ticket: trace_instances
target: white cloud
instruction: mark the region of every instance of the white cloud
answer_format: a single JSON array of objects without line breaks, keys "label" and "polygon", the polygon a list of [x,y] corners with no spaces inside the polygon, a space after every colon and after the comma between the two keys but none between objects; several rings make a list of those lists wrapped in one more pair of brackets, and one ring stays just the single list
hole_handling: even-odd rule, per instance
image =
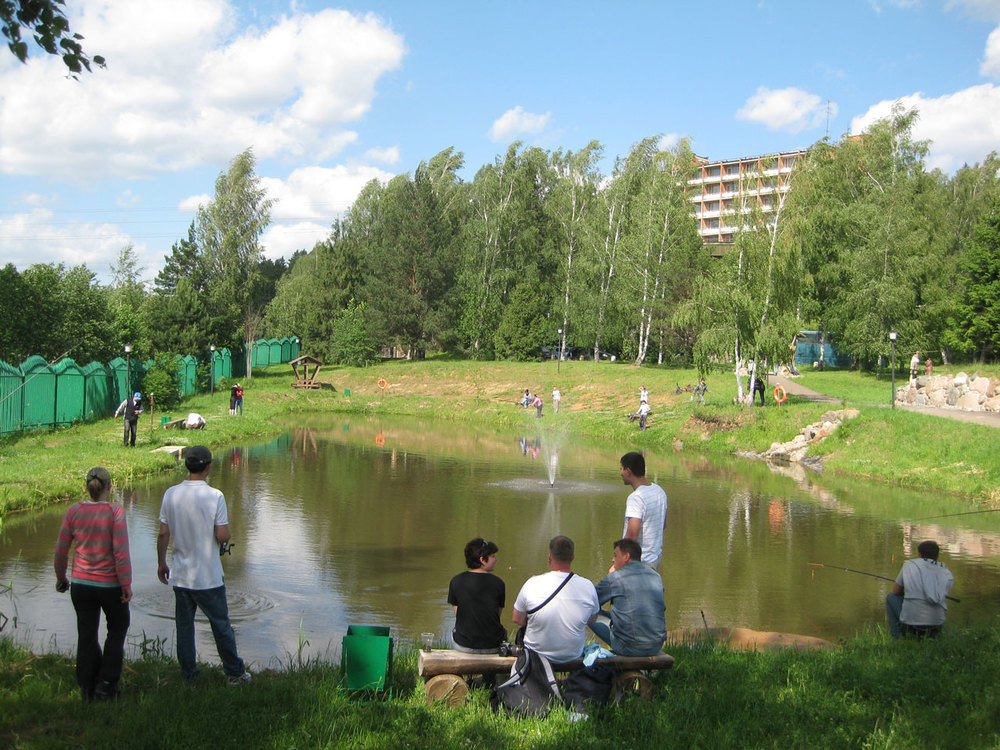
[{"label": "white cloud", "polygon": [[180,201],[178,205],[178,210],[187,211],[193,213],[197,212],[200,207],[209,204],[212,200],[213,196],[204,192],[203,194],[191,196]]},{"label": "white cloud", "polygon": [[869,0],[869,3],[875,12],[881,13],[883,1],[888,5],[901,9],[907,9],[919,7],[921,4],[921,0]]},{"label": "white cloud", "polygon": [[519,105],[507,111],[493,123],[488,133],[491,140],[495,142],[505,142],[515,139],[518,135],[527,134],[537,134],[542,132],[547,126],[551,118],[551,111],[543,115],[527,112]]},{"label": "white cloud", "polygon": [[395,146],[383,149],[375,148],[365,151],[364,159],[387,164],[394,164],[398,162],[400,158],[399,148]]},{"label": "white cloud", "polygon": [[34,55],[27,65],[0,65],[0,171],[9,174],[55,176],[91,180],[109,176],[138,177],[225,162],[244,148],[253,147],[258,158],[307,156],[321,163],[358,139],[356,133],[344,126],[366,115],[373,103],[379,78],[400,66],[405,51],[402,38],[377,17],[332,9],[284,17],[267,29],[248,29],[231,39],[235,13],[227,0],[82,0],[70,6],[72,28],[85,35],[87,51],[107,57],[109,67],[71,81],[64,76],[62,60],[48,55]]},{"label": "white cloud", "polygon": [[[61,263],[69,267],[84,264],[100,278],[109,277],[109,259],[116,259],[120,249],[132,241],[128,234],[114,224],[74,220],[62,221],[50,209],[36,208],[28,212],[12,214],[9,218],[0,219],[0,245],[3,249],[3,261],[23,270],[36,263]],[[152,258],[145,244],[135,244],[135,250],[141,264],[149,265]]]},{"label": "white cloud", "polygon": [[963,8],[971,15],[975,17],[991,21],[1000,21],[1000,0],[949,0],[945,6],[947,10],[951,10],[957,7]]},{"label": "white cloud", "polygon": [[[827,104],[818,96],[794,87],[774,90],[761,86],[736,114],[737,119],[764,124],[769,130],[782,131],[795,134],[809,128],[822,125],[827,115]],[[838,111],[837,104],[830,102],[829,107],[829,117],[835,117]]]},{"label": "white cloud", "polygon": [[[990,84],[984,84],[935,98],[927,98],[920,92],[899,99],[904,109],[917,108],[920,113],[912,131],[915,139],[931,141],[927,162],[929,168],[939,168],[948,174],[966,163],[980,162],[992,151],[1000,151],[1000,87]],[[868,111],[852,120],[851,133],[861,133],[876,120],[890,117],[894,102],[886,100],[873,105]]]},{"label": "white cloud", "polygon": [[662,151],[666,151],[675,147],[680,142],[680,136],[675,133],[670,133],[662,136],[657,144],[657,148]]},{"label": "white cloud", "polygon": [[980,68],[981,75],[1000,80],[1000,27],[992,31],[987,40],[984,54],[984,58]]}]

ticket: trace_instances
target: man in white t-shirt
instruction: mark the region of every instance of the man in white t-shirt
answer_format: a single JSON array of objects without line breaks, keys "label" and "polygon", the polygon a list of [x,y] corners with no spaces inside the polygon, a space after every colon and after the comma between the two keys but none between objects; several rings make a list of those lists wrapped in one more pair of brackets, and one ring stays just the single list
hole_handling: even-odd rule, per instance
[{"label": "man in white t-shirt", "polygon": [[663,535],[666,524],[667,506],[667,496],[662,488],[646,479],[645,459],[641,453],[630,452],[623,455],[620,460],[620,474],[624,484],[631,486],[633,491],[626,500],[625,521],[622,537],[636,540],[642,548],[642,562],[658,572],[660,567],[662,557]]},{"label": "man in white t-shirt", "polygon": [[[246,684],[251,677],[237,651],[235,635],[230,621],[220,555],[231,537],[225,500],[222,492],[209,486],[206,481],[212,462],[211,452],[205,446],[193,446],[185,452],[185,465],[189,473],[188,480],[170,488],[164,494],[159,515],[160,529],[157,540],[158,578],[163,583],[172,585],[175,597],[175,620],[177,639],[177,654],[183,677],[190,682],[196,682],[200,674],[196,661],[194,618],[196,609],[201,609],[210,622],[221,662],[231,685]],[[170,567],[167,563],[167,550],[172,540],[173,550]]]},{"label": "man in white t-shirt", "polygon": [[587,625],[595,618],[600,609],[596,589],[590,580],[572,573],[571,567],[574,556],[574,544],[570,538],[559,535],[550,540],[548,554],[549,572],[529,578],[518,593],[513,609],[513,622],[519,626],[526,625],[524,645],[547,658],[554,664],[563,664],[581,657],[584,649]]}]

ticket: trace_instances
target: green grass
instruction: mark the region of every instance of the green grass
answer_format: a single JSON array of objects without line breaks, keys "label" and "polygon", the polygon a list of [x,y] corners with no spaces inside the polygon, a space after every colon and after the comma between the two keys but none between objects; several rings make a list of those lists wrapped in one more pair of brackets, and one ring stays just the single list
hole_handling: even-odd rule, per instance
[{"label": "green grass", "polygon": [[1000,628],[987,627],[963,632],[953,631],[931,641],[891,641],[877,631],[846,640],[839,651],[736,653],[717,646],[667,645],[677,662],[673,670],[656,674],[656,695],[648,704],[632,698],[586,722],[572,724],[561,709],[544,720],[516,720],[491,713],[486,691],[473,691],[467,706],[456,709],[425,705],[413,652],[404,651],[397,662],[394,699],[379,705],[350,704],[338,691],[339,668],[332,663],[314,662],[290,670],[258,672],[250,685],[229,689],[218,668],[207,667],[197,688],[183,685],[175,662],[158,657],[127,663],[121,700],[114,704],[82,704],[76,690],[72,659],[56,655],[34,656],[0,639],[0,746],[14,750],[54,748],[179,748],[204,747],[301,748],[590,748],[613,746],[663,748],[993,748],[1000,742],[1000,686],[995,677],[1000,666]]},{"label": "green grass", "polygon": [[[158,472],[177,470],[177,463],[170,455],[150,452],[161,445],[202,443],[219,450],[249,437],[275,434],[291,427],[299,416],[309,414],[409,415],[440,420],[461,421],[496,429],[526,428],[569,433],[627,449],[645,448],[722,456],[742,451],[764,451],[774,442],[785,442],[832,407],[790,396],[786,405],[748,408],[734,405],[735,379],[731,373],[710,373],[706,406],[698,406],[688,392],[675,393],[677,386],[694,385],[699,377],[694,370],[584,362],[499,363],[436,358],[418,362],[392,361],[365,368],[324,367],[320,374],[324,389],[299,392],[288,387],[293,378],[286,364],[256,371],[252,381],[245,381],[245,416],[228,416],[228,391],[195,396],[167,415],[175,418],[196,410],[209,420],[205,431],[159,430],[160,413],[142,418],[136,449],[121,447],[121,420],[108,419],[57,430],[29,432],[0,440],[0,521],[7,513],[82,497],[84,473],[93,465],[106,465],[117,485],[127,486]],[[1000,465],[990,448],[997,435],[994,429],[881,406],[889,384],[869,375],[845,371],[808,372],[801,380],[806,386],[860,407],[862,415],[813,451],[824,456],[827,475],[862,478],[944,492],[969,499],[974,507],[1000,502]],[[637,407],[639,385],[648,385],[653,412],[650,428],[642,433],[624,417]],[[543,394],[546,414],[539,423],[532,410],[514,406],[525,387]],[[560,414],[553,415],[549,398],[553,385],[558,385],[564,395]],[[384,391],[377,386],[380,377],[388,383]]]}]

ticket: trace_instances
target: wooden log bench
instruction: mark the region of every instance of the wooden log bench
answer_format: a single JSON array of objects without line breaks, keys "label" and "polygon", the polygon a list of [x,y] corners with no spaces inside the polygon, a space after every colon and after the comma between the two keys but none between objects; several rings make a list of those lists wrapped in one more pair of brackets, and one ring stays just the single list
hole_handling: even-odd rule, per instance
[{"label": "wooden log bench", "polygon": [[163,423],[162,428],[165,429],[175,428],[178,429],[186,429],[186,416],[181,418],[174,419]]},{"label": "wooden log bench", "polygon": [[[430,651],[418,651],[418,673],[425,681],[425,695],[428,706],[435,701],[443,701],[451,707],[463,704],[470,689],[466,677],[470,675],[484,675],[509,674],[517,657],[507,657],[491,654],[470,654],[450,649],[434,649]],[[635,693],[644,699],[649,699],[653,691],[653,684],[643,672],[670,669],[674,663],[674,657],[661,653],[654,656],[642,657],[615,656],[600,660],[604,664],[614,667],[618,673],[615,680],[615,697],[630,692]],[[582,658],[560,666],[559,672],[566,672],[584,668]]]}]

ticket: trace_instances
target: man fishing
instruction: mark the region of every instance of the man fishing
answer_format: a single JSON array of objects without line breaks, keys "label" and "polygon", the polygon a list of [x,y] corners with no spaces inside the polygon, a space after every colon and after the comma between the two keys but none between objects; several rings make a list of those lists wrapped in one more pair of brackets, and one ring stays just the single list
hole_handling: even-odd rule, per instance
[{"label": "man fishing", "polygon": [[894,637],[905,635],[928,636],[933,637],[939,634],[946,618],[948,594],[954,583],[954,576],[943,563],[938,562],[940,547],[934,540],[925,540],[918,545],[919,558],[906,561],[895,581],[891,593],[886,596],[887,617],[890,634]]}]

